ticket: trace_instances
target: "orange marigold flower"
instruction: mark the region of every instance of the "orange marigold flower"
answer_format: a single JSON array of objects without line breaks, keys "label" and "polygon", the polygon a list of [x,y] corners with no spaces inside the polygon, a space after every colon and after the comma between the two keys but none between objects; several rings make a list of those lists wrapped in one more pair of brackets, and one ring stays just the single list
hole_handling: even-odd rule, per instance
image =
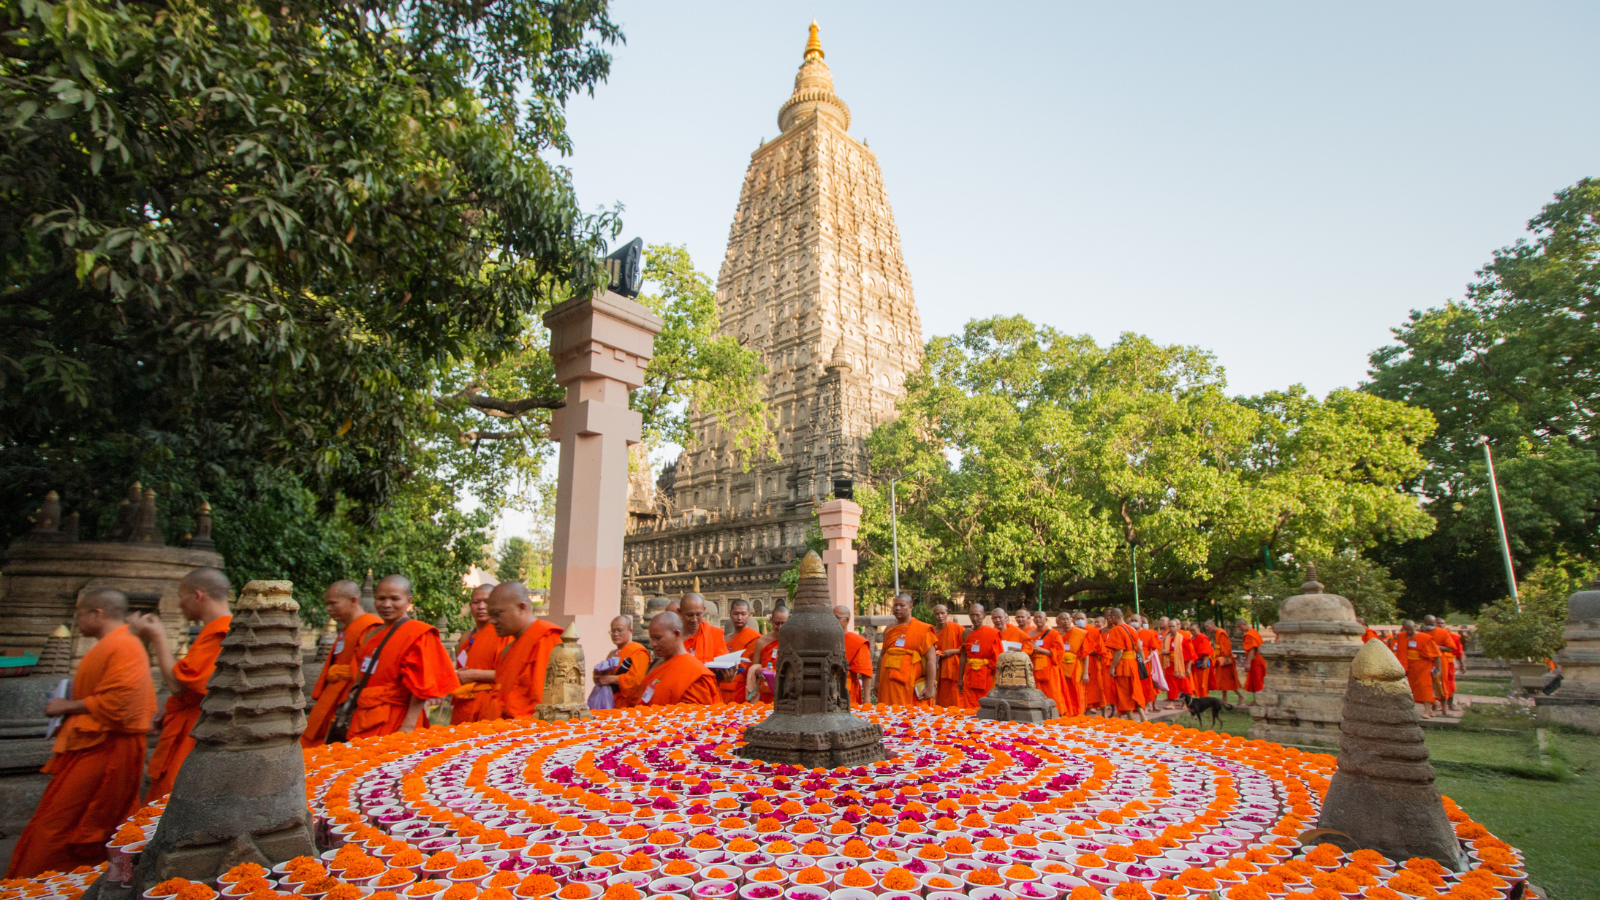
[{"label": "orange marigold flower", "polygon": [[369,896],[368,900],[399,900],[398,895],[391,891],[376,891]]},{"label": "orange marigold flower", "polygon": [[191,883],[178,891],[174,896],[174,900],[209,900],[217,896],[216,892],[211,888],[203,884]]},{"label": "orange marigold flower", "polygon": [[819,867],[812,865],[797,871],[793,879],[799,884],[821,884],[826,883],[829,877],[827,872]]},{"label": "orange marigold flower", "polygon": [[442,850],[431,855],[424,864],[424,868],[436,870],[450,869],[459,863],[459,859],[456,854],[448,850]]},{"label": "orange marigold flower", "polygon": [[655,867],[655,861],[647,855],[641,852],[635,852],[624,859],[620,867],[622,871],[634,872],[639,871],[649,871]]},{"label": "orange marigold flower", "polygon": [[873,822],[868,824],[862,829],[864,834],[869,836],[880,837],[891,833],[890,829],[881,823]]},{"label": "orange marigold flower", "polygon": [[1067,900],[1103,900],[1103,895],[1098,889],[1092,886],[1084,885],[1074,887],[1068,895]]},{"label": "orange marigold flower", "polygon": [[865,842],[859,839],[852,839],[846,843],[840,851],[840,855],[847,858],[858,859],[864,859],[872,857],[872,850]]},{"label": "orange marigold flower", "polygon": [[981,849],[985,851],[1004,851],[1008,849],[1007,843],[1002,838],[991,836],[983,838],[980,844]]},{"label": "orange marigold flower", "polygon": [[985,867],[974,870],[967,874],[967,880],[972,884],[982,886],[998,886],[1004,882],[994,869]]},{"label": "orange marigold flower", "polygon": [[370,856],[365,855],[351,861],[342,869],[344,877],[353,879],[368,878],[377,875],[383,871],[385,867],[382,862]]},{"label": "orange marigold flower", "polygon": [[582,884],[569,884],[562,888],[558,895],[563,900],[588,900],[591,894],[591,890],[588,885]]},{"label": "orange marigold flower", "polygon": [[490,888],[502,888],[509,889],[518,885],[521,879],[519,875],[512,871],[501,870],[497,872],[486,882],[485,887]]},{"label": "orange marigold flower", "polygon": [[703,833],[697,835],[688,842],[688,848],[704,850],[715,849],[721,847],[721,842],[711,835]]},{"label": "orange marigold flower", "polygon": [[754,842],[748,839],[740,838],[729,843],[726,849],[730,852],[737,853],[747,853],[759,851],[759,846]]},{"label": "orange marigold flower", "polygon": [[[515,900],[512,892],[503,887],[496,887],[483,890],[479,895],[478,900]],[[369,900],[377,900],[376,895],[367,899]]]},{"label": "orange marigold flower", "polygon": [[839,879],[841,885],[847,887],[870,887],[875,883],[871,875],[861,868],[853,866],[843,872]]},{"label": "orange marigold flower", "polygon": [[1146,887],[1142,883],[1134,881],[1125,881],[1117,884],[1113,887],[1111,894],[1113,900],[1151,900],[1151,895]]},{"label": "orange marigold flower", "polygon": [[665,875],[672,876],[685,875],[693,872],[695,868],[693,864],[685,860],[671,860],[664,866],[662,871]]},{"label": "orange marigold flower", "polygon": [[[251,862],[236,865],[229,869],[219,880],[226,882],[235,882],[250,878],[264,878],[267,874],[267,870],[258,864]],[[356,852],[363,856],[367,855],[356,847]],[[344,845],[348,847],[355,845]]]},{"label": "orange marigold flower", "polygon": [[1387,887],[1403,894],[1410,894],[1425,896],[1433,894],[1433,886],[1425,875],[1409,870],[1401,870],[1387,881]]},{"label": "orange marigold flower", "polygon": [[545,874],[535,874],[527,877],[519,885],[517,892],[526,896],[535,897],[551,895],[558,889],[558,885],[553,878]]},{"label": "orange marigold flower", "polygon": [[645,837],[648,831],[642,826],[636,823],[630,823],[621,830],[618,834],[619,839],[631,841],[636,841]]},{"label": "orange marigold flower", "polygon": [[778,882],[783,880],[785,874],[780,870],[773,866],[768,866],[751,873],[749,877],[751,881],[770,882]]},{"label": "orange marigold flower", "polygon": [[637,888],[631,884],[624,882],[610,885],[602,896],[602,900],[640,900],[641,895]]},{"label": "orange marigold flower", "polygon": [[440,893],[445,889],[445,885],[438,881],[429,879],[418,881],[409,886],[405,892],[406,896],[419,897]]},{"label": "orange marigold flower", "polygon": [[[441,896],[441,900],[472,900],[478,893],[476,886],[465,881],[451,885]],[[361,896],[359,890],[352,887],[355,892],[354,897],[344,898],[344,900],[357,900]],[[324,900],[331,898],[334,894],[330,893]]]},{"label": "orange marigold flower", "polygon": [[947,853],[962,854],[970,854],[975,852],[975,846],[967,839],[960,836],[956,836],[944,841],[943,848]]},{"label": "orange marigold flower", "polygon": [[483,877],[489,874],[489,870],[485,863],[477,859],[469,859],[460,863],[451,870],[450,877],[457,880],[474,879]]},{"label": "orange marigold flower", "polygon": [[918,884],[916,877],[906,869],[899,867],[895,867],[888,870],[881,879],[882,886],[888,890],[900,892],[907,892],[916,891]]},{"label": "orange marigold flower", "polygon": [[621,858],[615,854],[610,852],[604,852],[591,857],[588,861],[588,865],[595,867],[607,867],[617,865],[621,862]]},{"label": "orange marigold flower", "polygon": [[1092,853],[1086,853],[1078,856],[1075,861],[1078,867],[1086,869],[1089,868],[1103,868],[1106,864],[1105,860],[1099,855]]},{"label": "orange marigold flower", "polygon": [[409,846],[393,855],[390,861],[390,865],[401,867],[419,866],[424,862],[424,858],[419,850]]},{"label": "orange marigold flower", "polygon": [[1015,880],[1033,880],[1038,878],[1038,874],[1036,870],[1024,864],[1015,864],[1004,870],[1004,875],[1008,878]]},{"label": "orange marigold flower", "polygon": [[1230,886],[1224,896],[1229,900],[1270,900],[1268,892],[1262,887],[1251,883]]},{"label": "orange marigold flower", "polygon": [[1103,854],[1104,858],[1109,861],[1125,863],[1137,861],[1137,856],[1129,847],[1121,845],[1113,845],[1106,848]]},{"label": "orange marigold flower", "polygon": [[779,839],[768,844],[765,852],[775,856],[792,854],[795,849],[794,845],[788,840]]},{"label": "orange marigold flower", "polygon": [[1204,891],[1215,890],[1217,886],[1216,879],[1206,869],[1192,867],[1179,874],[1177,881],[1190,889],[1199,889]]}]

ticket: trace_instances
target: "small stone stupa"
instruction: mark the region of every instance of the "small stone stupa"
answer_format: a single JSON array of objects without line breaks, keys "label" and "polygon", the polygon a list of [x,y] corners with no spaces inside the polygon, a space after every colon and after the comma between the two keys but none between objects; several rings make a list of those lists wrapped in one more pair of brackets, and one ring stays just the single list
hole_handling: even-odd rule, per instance
[{"label": "small stone stupa", "polygon": [[1259,652],[1267,668],[1264,689],[1255,694],[1250,711],[1253,721],[1249,731],[1249,738],[1293,745],[1337,746],[1340,738],[1341,687],[1349,675],[1349,663],[1361,648],[1363,629],[1348,598],[1324,592],[1314,564],[1308,564],[1300,593],[1283,601],[1275,628],[1276,641],[1262,646]]},{"label": "small stone stupa", "polygon": [[1535,698],[1537,717],[1544,722],[1569,725],[1594,733],[1600,733],[1600,576],[1596,576],[1589,590],[1575,592],[1568,598],[1568,616],[1563,633],[1565,646],[1555,659],[1561,668],[1562,684],[1550,695]]},{"label": "small stone stupa", "polygon": [[592,715],[588,707],[584,690],[585,661],[575,626],[570,623],[563,633],[561,644],[553,649],[548,660],[542,701],[535,709],[537,718],[550,722],[590,718]]},{"label": "small stone stupa", "polygon": [[137,898],[147,888],[174,876],[210,883],[234,865],[250,861],[268,867],[300,855],[316,855],[306,800],[303,755],[298,739],[305,726],[298,611],[289,581],[252,581],[242,590],[192,736],[197,742],[180,771],[156,833],[140,856],[130,895]]},{"label": "small stone stupa", "polygon": [[831,612],[826,571],[818,554],[808,551],[799,568],[800,579],[791,614],[783,629],[775,664],[774,711],[763,722],[745,729],[744,746],[735,751],[737,756],[767,762],[826,768],[861,765],[887,759],[881,727],[851,714],[843,629]]},{"label": "small stone stupa", "polygon": [[1329,786],[1317,826],[1349,837],[1348,851],[1359,848],[1373,849],[1396,861],[1427,856],[1458,872],[1462,867],[1460,847],[1435,784],[1435,776],[1403,666],[1381,640],[1368,641],[1352,661],[1344,698],[1338,766]]},{"label": "small stone stupa", "polygon": [[995,687],[980,701],[976,718],[1003,721],[1016,721],[1036,723],[1059,717],[1060,713],[1055,702],[1037,688],[1032,663],[1028,655],[1014,649],[1001,654],[998,660]]}]

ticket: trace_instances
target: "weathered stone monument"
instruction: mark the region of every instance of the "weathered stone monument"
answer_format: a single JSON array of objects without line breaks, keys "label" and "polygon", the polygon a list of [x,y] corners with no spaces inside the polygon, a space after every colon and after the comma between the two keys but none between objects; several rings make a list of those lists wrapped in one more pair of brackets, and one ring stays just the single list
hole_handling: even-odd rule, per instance
[{"label": "weathered stone monument", "polygon": [[547,664],[543,700],[536,708],[536,718],[552,722],[588,718],[592,715],[587,704],[584,686],[585,661],[576,630],[571,624],[562,634],[562,643],[553,649]]},{"label": "weathered stone monument", "polygon": [[1542,721],[1573,726],[1592,732],[1600,733],[1600,576],[1596,576],[1589,590],[1575,592],[1568,598],[1568,615],[1563,634],[1566,644],[1555,660],[1561,668],[1562,684],[1552,695],[1535,697],[1537,717]]},{"label": "weathered stone monument", "polygon": [[157,830],[139,857],[132,884],[118,893],[106,882],[99,896],[141,896],[145,889],[171,877],[210,882],[236,864],[254,862],[267,867],[300,855],[315,855],[310,816],[306,803],[303,755],[298,739],[305,725],[298,610],[289,581],[251,581],[242,590],[193,734],[196,744],[182,766]]},{"label": "weathered stone monument", "polygon": [[980,699],[976,718],[1003,721],[1016,721],[1036,723],[1060,717],[1056,702],[1037,689],[1031,660],[1027,654],[1013,650],[1001,654],[998,661],[995,685],[987,695]]},{"label": "weathered stone monument", "polygon": [[1345,849],[1369,848],[1399,862],[1414,857],[1429,857],[1457,871],[1462,868],[1460,847],[1434,782],[1435,776],[1403,666],[1382,641],[1366,642],[1352,661],[1342,704],[1341,736],[1337,770],[1331,781],[1317,826],[1341,834],[1318,837],[1345,845]]},{"label": "weathered stone monument", "polygon": [[816,768],[863,765],[888,758],[881,727],[851,714],[843,629],[832,613],[826,574],[821,559],[811,551],[801,561],[799,585],[789,619],[783,628],[775,665],[774,711],[763,722],[745,729],[745,746],[734,752],[744,758]]},{"label": "weathered stone monument", "polygon": [[1256,694],[1250,712],[1253,718],[1249,738],[1295,745],[1337,746],[1339,740],[1340,712],[1343,701],[1341,688],[1348,676],[1350,660],[1360,651],[1363,629],[1348,598],[1324,592],[1313,565],[1308,565],[1301,593],[1285,600],[1280,608],[1279,620],[1273,627],[1278,640],[1262,646],[1259,651],[1267,669],[1264,689]]}]

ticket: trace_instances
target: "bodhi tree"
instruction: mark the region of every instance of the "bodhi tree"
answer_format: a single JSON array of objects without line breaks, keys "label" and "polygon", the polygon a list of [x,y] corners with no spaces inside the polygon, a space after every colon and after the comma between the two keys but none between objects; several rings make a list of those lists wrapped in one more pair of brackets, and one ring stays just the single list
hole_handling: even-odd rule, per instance
[{"label": "bodhi tree", "polygon": [[[1055,595],[1086,591],[1124,593],[1131,587],[1130,545],[1139,550],[1141,595],[1180,603],[1211,596],[1250,572],[1268,553],[1303,553],[1317,559],[1347,548],[1364,548],[1379,537],[1423,535],[1432,523],[1402,487],[1424,465],[1418,447],[1434,427],[1428,413],[1352,391],[1336,391],[1320,401],[1297,388],[1254,398],[1227,397],[1222,372],[1209,355],[1192,347],[1164,347],[1132,334],[1103,349],[1088,338],[1066,336],[1017,316],[971,321],[961,335],[929,341],[922,370],[909,379],[898,419],[875,430],[869,442],[877,487],[857,490],[868,512],[883,505],[883,478],[901,474],[899,530],[904,582],[938,588],[1032,586],[1041,579]],[[863,578],[885,582],[890,554],[887,515],[864,516],[863,533],[873,557],[863,566]]]}]

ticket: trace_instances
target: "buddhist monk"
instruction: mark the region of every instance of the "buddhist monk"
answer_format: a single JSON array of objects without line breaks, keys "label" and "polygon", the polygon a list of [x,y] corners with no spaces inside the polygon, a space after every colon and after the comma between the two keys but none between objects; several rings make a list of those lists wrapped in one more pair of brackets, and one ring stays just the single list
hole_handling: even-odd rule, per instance
[{"label": "buddhist monk", "polygon": [[1434,690],[1435,678],[1441,667],[1439,648],[1430,636],[1419,631],[1415,620],[1405,620],[1397,634],[1392,648],[1399,660],[1405,667],[1414,702],[1423,707],[1421,718],[1431,718],[1435,716],[1437,699]]},{"label": "buddhist monk", "polygon": [[1168,685],[1167,698],[1170,704],[1179,700],[1181,694],[1193,693],[1188,662],[1188,652],[1185,646],[1185,634],[1178,619],[1167,620],[1163,635],[1161,657],[1165,679]]},{"label": "buddhist monk", "polygon": [[1141,647],[1136,631],[1123,621],[1123,612],[1118,608],[1111,608],[1106,611],[1107,628],[1102,639],[1103,645],[1113,653],[1107,667],[1111,678],[1115,714],[1139,721],[1145,720],[1143,684],[1138,672],[1138,657]]},{"label": "buddhist monk", "polygon": [[1454,700],[1457,691],[1456,678],[1464,663],[1464,644],[1459,635],[1452,631],[1444,621],[1435,619],[1436,627],[1428,633],[1433,637],[1441,652],[1442,681],[1445,709],[1452,710],[1456,707]]},{"label": "buddhist monk", "polygon": [[[446,696],[460,686],[452,657],[443,645],[436,627],[409,617],[414,599],[409,579],[393,574],[382,579],[375,588],[375,608],[383,624],[367,633],[354,658],[356,686],[361,688],[349,729],[348,740],[379,736],[428,726],[424,706],[427,700]],[[364,686],[360,683],[364,674],[367,679]]]},{"label": "buddhist monk", "polygon": [[677,704],[716,705],[721,701],[716,676],[684,646],[684,623],[678,614],[661,612],[651,620],[649,632],[656,663],[647,674],[641,693],[641,705],[662,706]]},{"label": "buddhist monk", "polygon": [[1146,662],[1146,676],[1143,680],[1143,689],[1146,700],[1146,709],[1150,709],[1156,702],[1158,695],[1154,679],[1154,674],[1160,666],[1160,637],[1147,618],[1136,615],[1130,624],[1137,630],[1140,640],[1141,654]]},{"label": "buddhist monk", "polygon": [[[685,635],[683,642],[684,649],[703,663],[708,663],[717,657],[729,652],[722,629],[705,620],[706,606],[704,598],[699,593],[688,593],[682,598],[678,612]],[[732,677],[732,670],[725,670],[727,674],[717,672],[719,679]]]},{"label": "buddhist monk", "polygon": [[927,706],[938,693],[939,664],[934,650],[936,641],[933,627],[912,617],[912,601],[909,595],[901,593],[895,596],[891,604],[891,610],[896,622],[885,631],[877,681],[879,703],[893,706]]},{"label": "buddhist monk", "polygon": [[[997,609],[990,614],[990,623],[975,625],[968,633],[964,641],[966,665],[962,695],[962,707],[967,708],[976,708],[979,701],[993,688],[999,657],[1002,652],[1001,631],[1007,624],[1005,610]],[[998,628],[992,623],[996,620],[1000,623]]]},{"label": "buddhist monk", "polygon": [[1064,716],[1071,715],[1064,687],[1064,677],[1060,664],[1065,652],[1065,644],[1063,636],[1051,629],[1048,618],[1042,610],[1032,612],[1031,621],[1034,627],[1029,634],[1034,646],[1032,655],[1036,687],[1056,703],[1059,715]]},{"label": "buddhist monk", "polygon": [[353,668],[355,655],[365,636],[371,629],[382,625],[382,619],[375,614],[365,611],[362,605],[359,586],[352,580],[340,580],[330,584],[323,595],[329,618],[339,623],[342,628],[333,648],[325,660],[312,694],[314,705],[307,717],[307,725],[300,741],[304,747],[314,747],[324,743],[328,727],[338,706],[347,696],[353,684]]},{"label": "buddhist monk", "polygon": [[1364,631],[1362,637],[1362,644],[1379,637],[1378,633],[1365,623],[1364,618],[1358,617],[1357,622],[1363,627]]},{"label": "buddhist monk", "polygon": [[501,654],[495,669],[495,682],[499,688],[500,718],[523,718],[535,715],[537,706],[542,702],[547,666],[551,653],[561,642],[562,628],[535,616],[531,597],[525,585],[515,581],[498,584],[488,598],[488,612],[497,634],[512,641]]},{"label": "buddhist monk", "polygon": [[84,636],[98,639],[80,661],[71,686],[73,699],[50,699],[45,705],[45,716],[64,717],[53,744],[51,757],[41,771],[52,775],[34,814],[12,850],[6,878],[28,878],[50,870],[66,872],[80,866],[93,866],[107,861],[105,845],[122,822],[138,809],[141,780],[156,697],[145,646],[126,628],[127,598],[119,591],[98,588],[81,595],[76,604],[76,627]]},{"label": "buddhist monk", "polygon": [[961,626],[950,618],[947,607],[940,603],[933,608],[935,636],[935,654],[938,664],[938,688],[934,703],[942,707],[956,707],[960,706],[961,676],[961,643],[963,632]]},{"label": "buddhist monk", "polygon": [[1020,611],[1015,622],[1005,617],[1005,610],[999,608],[1000,618],[990,617],[996,628],[1001,634],[1002,643],[1010,643],[1018,646],[1008,647],[1001,651],[1015,649],[1027,655],[1031,655],[1033,649],[1031,640],[1023,627],[1019,626],[1019,622],[1024,623],[1028,622],[1026,611]]},{"label": "buddhist monk", "polygon": [[593,676],[595,685],[611,685],[615,693],[613,702],[616,708],[627,708],[639,705],[639,698],[651,661],[649,651],[642,645],[632,640],[633,624],[631,617],[623,615],[614,618],[610,624],[609,636],[615,646],[606,659],[618,659],[618,665],[603,672],[596,671]]},{"label": "buddhist monk", "polygon": [[1061,716],[1066,717],[1077,716],[1083,713],[1080,686],[1075,679],[1077,655],[1071,648],[1071,640],[1074,627],[1070,612],[1061,610],[1057,615],[1052,633],[1056,637],[1052,644],[1058,670],[1059,683],[1065,705],[1061,707]]},{"label": "buddhist monk", "polygon": [[[732,625],[732,634],[725,638],[727,652],[744,652],[760,638],[760,632],[749,625],[751,614],[749,603],[743,599],[735,599],[729,606],[729,615]],[[746,703],[749,695],[747,688],[750,655],[746,654],[745,661],[735,668],[728,680],[719,679],[719,687],[724,703]]]},{"label": "buddhist monk", "polygon": [[1098,620],[1084,620],[1085,634],[1079,655],[1083,665],[1082,680],[1086,715],[1104,714],[1106,706],[1114,704],[1114,698],[1108,698],[1105,689],[1103,645],[1103,633]]},{"label": "buddhist monk", "polygon": [[759,638],[744,652],[753,661],[746,672],[747,696],[755,694],[762,703],[771,703],[773,698],[772,687],[776,655],[778,651],[779,632],[789,616],[787,606],[780,604],[775,606],[768,618],[773,630]]},{"label": "buddhist monk", "polygon": [[452,725],[500,718],[498,692],[495,680],[495,668],[503,650],[514,639],[498,635],[488,613],[488,599],[494,585],[478,585],[473,588],[469,602],[469,612],[476,627],[458,641],[456,656],[457,676],[462,685],[452,693]]},{"label": "buddhist monk", "polygon": [[179,607],[185,622],[198,621],[203,625],[181,660],[175,660],[161,619],[157,614],[133,615],[128,619],[128,630],[143,641],[157,662],[169,694],[161,720],[158,742],[149,764],[151,782],[146,795],[147,802],[169,794],[182,764],[195,744],[189,733],[200,719],[200,707],[231,621],[229,606],[230,585],[225,575],[217,568],[203,567],[192,570],[181,580],[178,589]]},{"label": "buddhist monk", "polygon": [[1193,651],[1193,658],[1191,662],[1191,673],[1194,696],[1203,697],[1209,696],[1211,689],[1210,682],[1212,659],[1215,650],[1207,634],[1207,627],[1205,623],[1196,623],[1192,631],[1191,647]]},{"label": "buddhist monk", "polygon": [[832,611],[843,631],[844,646],[847,665],[847,685],[853,707],[860,705],[872,694],[873,671],[870,640],[855,631],[852,625],[852,609],[844,605],[836,605]]},{"label": "buddhist monk", "polygon": [[1226,703],[1228,693],[1234,693],[1237,706],[1244,704],[1238,676],[1238,671],[1232,650],[1231,639],[1225,628],[1217,627],[1212,630],[1211,637],[1213,648],[1212,687],[1221,692],[1222,698]]},{"label": "buddhist monk", "polygon": [[973,602],[968,607],[969,626],[963,630],[963,641],[966,641],[974,629],[981,627],[987,624],[986,608],[983,603]]},{"label": "buddhist monk", "polygon": [[1067,651],[1064,658],[1063,669],[1068,689],[1072,696],[1070,700],[1077,715],[1085,715],[1088,710],[1086,694],[1087,688],[1087,666],[1084,656],[1084,644],[1087,638],[1086,621],[1079,613],[1063,612],[1058,618],[1058,627],[1065,628],[1064,637]]},{"label": "buddhist monk", "polygon": [[1257,630],[1250,628],[1247,621],[1241,618],[1236,621],[1236,626],[1241,629],[1241,645],[1246,657],[1246,679],[1244,689],[1253,694],[1263,689],[1266,672],[1265,664],[1258,651],[1264,642]]}]

